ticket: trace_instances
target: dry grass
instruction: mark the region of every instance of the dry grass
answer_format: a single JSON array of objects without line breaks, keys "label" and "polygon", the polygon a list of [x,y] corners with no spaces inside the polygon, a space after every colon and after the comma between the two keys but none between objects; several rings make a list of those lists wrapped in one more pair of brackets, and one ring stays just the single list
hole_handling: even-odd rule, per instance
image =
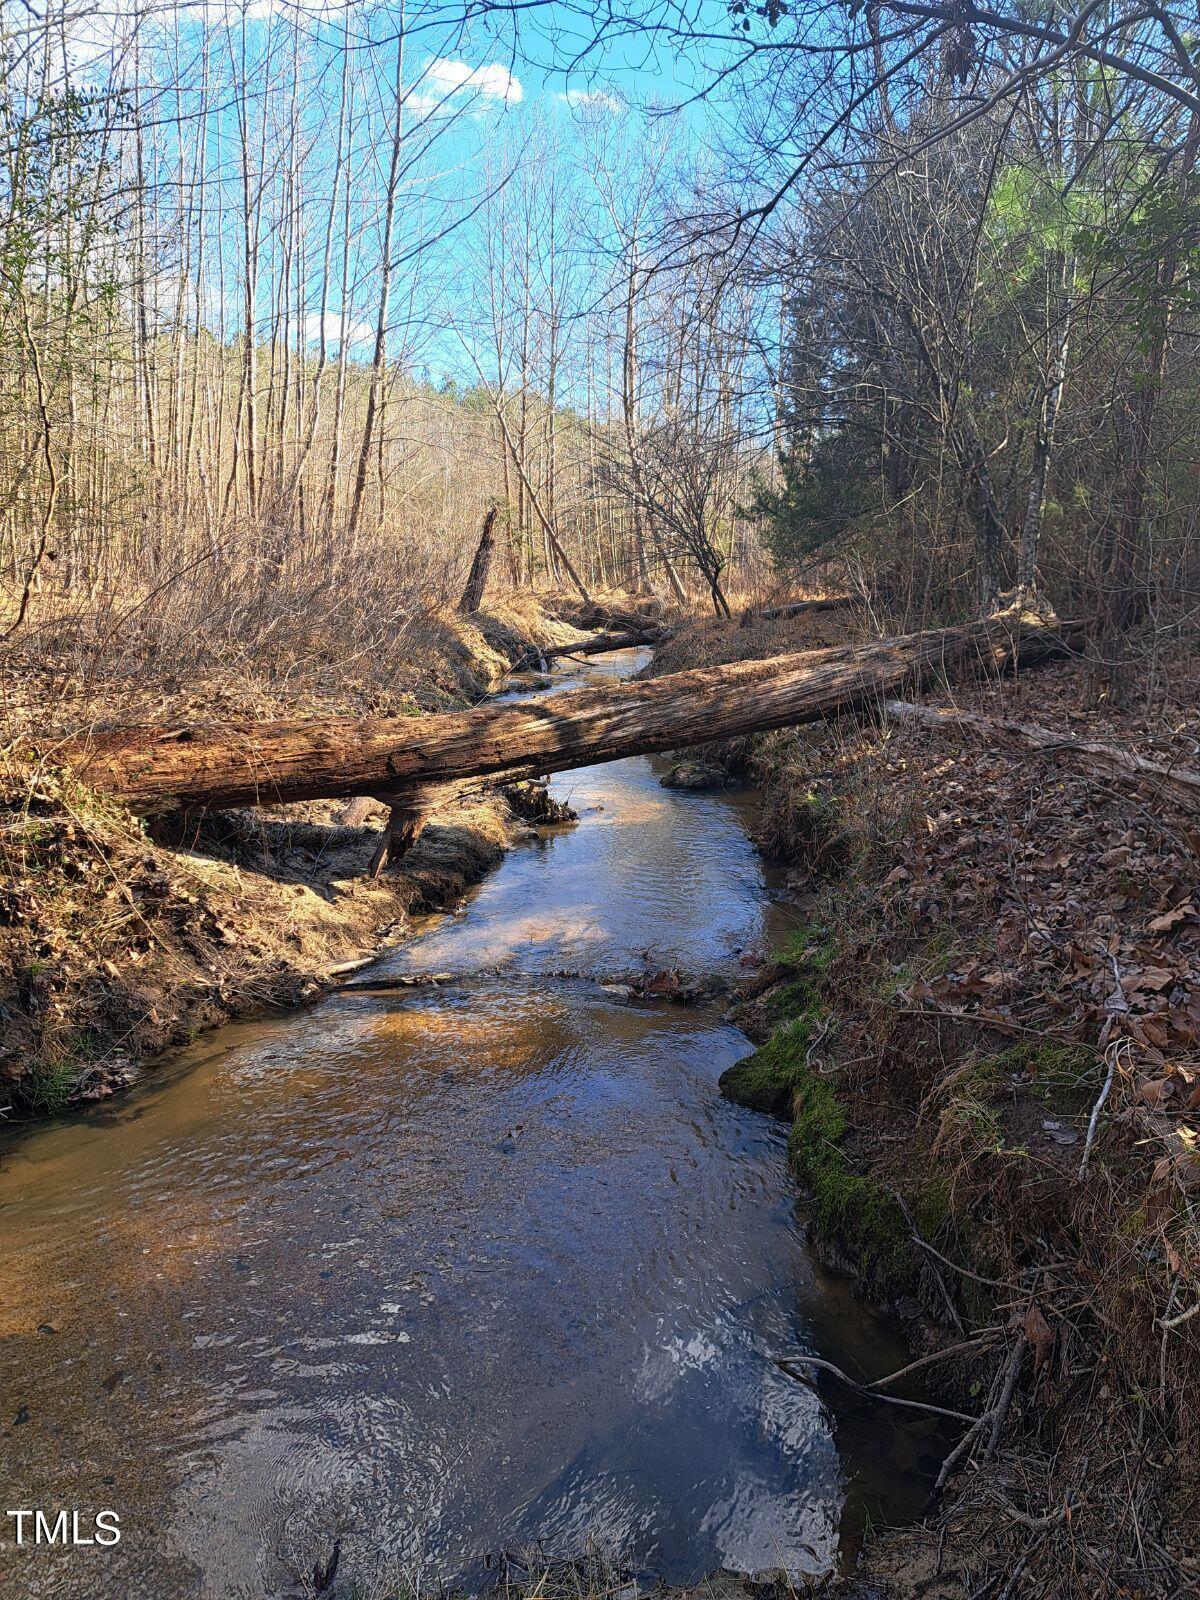
[{"label": "dry grass", "polygon": [[868,617],[861,608],[853,607],[826,612],[755,621],[747,627],[713,618],[689,619],[656,652],[655,675],[808,650],[863,642],[873,635]]},{"label": "dry grass", "polygon": [[396,714],[475,702],[506,676],[528,647],[570,640],[576,632],[530,595],[503,594],[471,621],[424,606],[387,617],[384,594],[302,596],[281,587],[235,608],[232,596],[201,617],[191,590],[177,602],[152,593],[119,609],[115,597],[84,612],[43,596],[4,659],[0,801],[0,1118],[49,1112],[113,1092],[157,1052],[235,1014],[315,993],[312,977],[401,933],[410,914],[453,898],[495,864],[514,825],[504,801],[479,800],[437,820],[399,871],[372,885],[364,878],[384,813],[344,827],[338,805],[316,804],[209,819],[166,838],[110,801],[88,792],[55,766],[55,743],[69,732],[125,722],[180,724],[342,713]]},{"label": "dry grass", "polygon": [[347,579],[302,589],[281,582],[240,594],[223,591],[206,597],[191,585],[177,595],[108,596],[87,607],[44,595],[4,652],[0,715],[8,739],[33,727],[44,744],[44,735],[124,722],[243,720],[327,713],[388,714],[474,702],[495,686],[530,642],[545,646],[572,638],[573,630],[534,595],[499,589],[487,602],[486,610],[468,621],[434,596],[377,583],[366,589]]}]

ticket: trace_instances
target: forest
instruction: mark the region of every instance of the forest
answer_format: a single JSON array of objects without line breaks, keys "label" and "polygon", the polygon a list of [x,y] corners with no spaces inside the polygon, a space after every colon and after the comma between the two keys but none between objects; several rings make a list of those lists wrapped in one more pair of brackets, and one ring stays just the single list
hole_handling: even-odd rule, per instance
[{"label": "forest", "polygon": [[1173,1600],[1200,1587],[1200,900],[1200,681],[1195,658],[1200,597],[1200,10],[1182,0],[0,0],[0,1488],[0,1589],[22,1596],[415,1600],[421,1591],[522,1600],[628,1600],[640,1591],[746,1600],[819,1593],[851,1600]]},{"label": "forest", "polygon": [[[136,577],[146,627],[175,611],[218,629],[289,592],[310,609],[335,571],[360,595],[386,581],[392,606],[415,612],[453,590],[487,504],[500,504],[509,581],[707,593],[722,613],[725,587],[755,591],[776,571],[836,555],[868,587],[923,618],[1037,586],[1122,639],[1133,621],[1190,590],[1188,389],[1196,113],[1192,57],[1169,9],[1151,19],[1090,12],[1079,41],[1053,43],[1028,21],[867,8],[742,11],[690,18],[634,9],[588,31],[585,18],[560,19],[566,37],[583,28],[577,86],[526,97],[497,13],[431,14],[408,30],[385,8],[168,6],[100,15],[85,6],[5,29],[4,560],[14,629],[61,609],[94,613]],[[603,87],[608,30],[693,61],[673,105]],[[474,26],[499,59],[473,71],[451,53]]]}]

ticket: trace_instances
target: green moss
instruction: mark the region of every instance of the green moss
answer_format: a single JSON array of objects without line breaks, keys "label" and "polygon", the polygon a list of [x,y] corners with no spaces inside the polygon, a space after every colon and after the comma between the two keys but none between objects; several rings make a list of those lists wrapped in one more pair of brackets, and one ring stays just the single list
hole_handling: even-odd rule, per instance
[{"label": "green moss", "polygon": [[788,1116],[794,1089],[806,1069],[806,1054],[811,1035],[811,1020],[807,1017],[799,1017],[775,1033],[767,1043],[725,1071],[718,1082],[722,1093],[739,1104],[777,1116]]},{"label": "green moss", "polygon": [[921,1184],[908,1198],[909,1207],[918,1230],[927,1239],[938,1233],[951,1216],[951,1189],[949,1178],[944,1174],[939,1173]]},{"label": "green moss", "polygon": [[786,942],[778,958],[782,965],[796,969],[796,976],[777,986],[767,997],[767,1008],[772,1016],[780,1022],[803,1018],[811,1020],[826,1010],[823,980],[828,972],[836,952],[835,942],[825,928],[818,924],[806,924],[794,931]]},{"label": "green moss", "polygon": [[1061,1041],[1025,1039],[985,1059],[984,1064],[997,1084],[1007,1084],[1014,1078],[1027,1077],[1035,1094],[1047,1099],[1075,1092],[1095,1077],[1098,1066],[1098,1053],[1084,1045]]},{"label": "green moss", "polygon": [[822,1008],[822,997],[816,984],[806,976],[779,985],[770,992],[767,998],[767,1007],[771,1016],[780,1021],[809,1018]]},{"label": "green moss", "polygon": [[800,926],[789,935],[779,956],[781,962],[791,965],[802,965],[809,971],[816,974],[822,974],[829,970],[835,951],[835,943],[829,931],[820,923],[808,923]]},{"label": "green moss", "polygon": [[[775,1115],[793,1114],[793,1125],[788,1144],[790,1165],[808,1194],[811,1223],[817,1235],[847,1255],[864,1276],[893,1293],[905,1292],[915,1283],[917,1270],[909,1226],[895,1198],[877,1182],[848,1168],[841,1146],[847,1130],[845,1114],[832,1083],[812,1069],[806,1061],[814,1019],[804,1014],[777,1031],[765,1045],[727,1070],[720,1080],[721,1091],[739,1103]],[[943,1193],[940,1203],[944,1209],[949,1201]]]},{"label": "green moss", "polygon": [[799,1075],[793,1089],[793,1126],[788,1145],[791,1169],[808,1192],[811,1221],[818,1236],[838,1246],[864,1276],[890,1293],[904,1293],[915,1285],[918,1267],[908,1223],[895,1197],[870,1177],[851,1171],[840,1144],[846,1132],[845,1113],[831,1083],[805,1068]]}]

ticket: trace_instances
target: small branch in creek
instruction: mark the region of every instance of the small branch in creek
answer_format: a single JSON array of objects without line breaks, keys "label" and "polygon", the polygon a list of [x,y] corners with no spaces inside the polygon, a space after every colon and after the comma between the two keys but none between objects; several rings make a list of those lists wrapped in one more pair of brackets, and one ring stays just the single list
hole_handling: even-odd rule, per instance
[{"label": "small branch in creek", "polygon": [[958,1421],[976,1425],[983,1420],[954,1410],[882,1393],[872,1386],[859,1383],[830,1362],[807,1354],[790,1357],[771,1357],[773,1363],[789,1376],[803,1383],[806,1377],[794,1368],[801,1364],[827,1372],[858,1393],[895,1406],[912,1409]]}]

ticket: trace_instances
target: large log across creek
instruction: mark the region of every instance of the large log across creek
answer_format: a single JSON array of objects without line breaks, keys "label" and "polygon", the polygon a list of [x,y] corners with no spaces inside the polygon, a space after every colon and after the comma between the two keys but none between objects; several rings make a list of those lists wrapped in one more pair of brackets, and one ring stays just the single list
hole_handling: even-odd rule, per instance
[{"label": "large log across creek", "polygon": [[647,681],[576,690],[525,703],[488,705],[460,713],[381,718],[329,718],[227,725],[119,729],[75,741],[57,753],[91,787],[113,793],[137,813],[154,814],[185,807],[230,807],[369,795],[395,806],[399,821],[422,808],[417,798],[473,778],[516,779],[823,718],[919,688],[935,678],[1033,663],[1068,650],[1080,635],[1075,625],[1007,614],[954,627],[920,632],[853,647],[833,647],[676,673]]},{"label": "large log across creek", "polygon": [[651,646],[661,642],[665,635],[663,629],[647,627],[624,632],[604,632],[575,642],[548,647],[539,653],[543,662],[548,663],[561,657],[582,657]]}]

